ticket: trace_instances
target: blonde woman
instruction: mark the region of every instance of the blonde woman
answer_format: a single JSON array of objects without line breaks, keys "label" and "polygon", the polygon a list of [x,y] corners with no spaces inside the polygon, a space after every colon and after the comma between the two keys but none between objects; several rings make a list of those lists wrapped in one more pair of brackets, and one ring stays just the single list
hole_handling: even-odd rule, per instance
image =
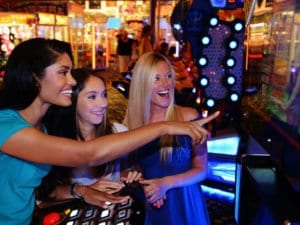
[{"label": "blonde woman", "polygon": [[[205,225],[210,224],[209,218],[203,194],[201,190],[200,183],[206,178],[207,164],[207,152],[206,143],[198,144],[193,144],[188,136],[174,136],[166,135],[140,148],[137,153],[137,159],[145,180],[139,182],[143,185],[147,203],[145,224],[157,225],[161,224],[176,225]],[[192,121],[200,118],[199,114],[194,108],[177,106],[174,102],[174,93],[176,76],[171,64],[166,57],[158,53],[152,52],[141,56],[133,70],[133,74],[129,94],[128,109],[123,123],[131,130],[135,129],[144,125],[164,121],[176,120],[177,121]]]}]

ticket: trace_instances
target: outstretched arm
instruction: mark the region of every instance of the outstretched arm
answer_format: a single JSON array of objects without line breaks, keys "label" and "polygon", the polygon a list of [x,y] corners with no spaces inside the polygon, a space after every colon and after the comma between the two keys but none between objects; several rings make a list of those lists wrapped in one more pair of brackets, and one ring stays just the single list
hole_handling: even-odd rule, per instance
[{"label": "outstretched arm", "polygon": [[208,131],[202,127],[204,125],[217,117],[220,114],[217,112],[208,117],[201,120],[190,122],[177,122],[173,121],[154,123],[126,132],[103,136],[95,139],[91,141],[81,142],[69,139],[47,135],[34,128],[25,128],[15,133],[1,146],[1,150],[6,153],[19,158],[30,161],[55,165],[68,166],[80,166],[84,165],[93,166],[108,162],[130,152],[143,145],[160,136],[168,134],[171,135],[189,135],[192,139],[194,143],[203,143],[207,138]]}]

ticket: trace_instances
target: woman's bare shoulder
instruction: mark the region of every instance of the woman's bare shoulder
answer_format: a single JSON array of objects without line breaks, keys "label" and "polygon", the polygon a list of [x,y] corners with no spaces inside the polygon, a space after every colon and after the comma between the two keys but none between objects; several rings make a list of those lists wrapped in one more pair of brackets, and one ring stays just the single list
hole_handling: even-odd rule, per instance
[{"label": "woman's bare shoulder", "polygon": [[199,118],[199,112],[194,108],[190,107],[178,106],[178,108],[180,112],[183,117],[184,121],[189,121],[193,120],[197,118]]}]

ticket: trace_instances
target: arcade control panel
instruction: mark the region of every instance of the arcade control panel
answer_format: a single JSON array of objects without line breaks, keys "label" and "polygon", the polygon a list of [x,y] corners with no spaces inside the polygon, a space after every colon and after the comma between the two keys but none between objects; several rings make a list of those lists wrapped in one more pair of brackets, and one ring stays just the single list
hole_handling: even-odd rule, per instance
[{"label": "arcade control panel", "polygon": [[139,225],[144,223],[144,205],[130,197],[127,201],[122,203],[116,204],[110,204],[107,209],[103,209],[96,206],[90,205],[84,202],[80,201],[73,201],[51,207],[41,209],[37,208],[35,211],[33,219],[31,225],[45,224],[45,217],[51,220],[49,216],[57,214],[57,213],[61,215],[61,221],[53,223],[47,221],[46,224],[82,225]]}]

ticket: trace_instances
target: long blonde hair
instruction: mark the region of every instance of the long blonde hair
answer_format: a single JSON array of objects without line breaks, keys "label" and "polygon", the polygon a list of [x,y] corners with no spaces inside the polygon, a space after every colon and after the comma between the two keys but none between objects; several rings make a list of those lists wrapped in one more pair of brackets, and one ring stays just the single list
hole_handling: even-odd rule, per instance
[{"label": "long blonde hair", "polygon": [[[167,58],[161,54],[156,52],[147,52],[140,57],[135,66],[133,70],[132,79],[130,84],[128,104],[126,114],[124,120],[124,124],[131,130],[140,127],[144,125],[149,124],[150,120],[151,94],[154,80],[153,77],[157,74],[158,66],[161,62],[165,62],[169,67],[173,78],[173,82],[175,83],[176,75],[174,70],[171,64]],[[167,163],[170,162],[173,149],[174,137],[167,135],[160,138],[160,155],[162,160]],[[165,118],[165,121],[178,120],[183,120],[182,116],[177,108],[175,104],[174,95],[174,88],[171,92],[171,101],[169,106],[168,106]]]}]

